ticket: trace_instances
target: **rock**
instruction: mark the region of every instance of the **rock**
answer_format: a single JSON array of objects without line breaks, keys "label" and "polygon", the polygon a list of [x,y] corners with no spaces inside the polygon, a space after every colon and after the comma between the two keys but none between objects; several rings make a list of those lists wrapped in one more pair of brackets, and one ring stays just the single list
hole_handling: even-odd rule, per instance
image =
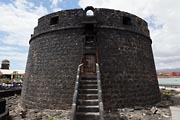
[{"label": "rock", "polygon": [[21,118],[26,118],[26,111],[21,111],[20,114]]},{"label": "rock", "polygon": [[129,112],[134,112],[134,109],[132,108],[127,108],[126,111]]},{"label": "rock", "polygon": [[146,111],[146,115],[152,115],[152,112],[150,111]]},{"label": "rock", "polygon": [[171,97],[171,101],[173,102],[173,105],[180,105],[180,94],[176,95]]},{"label": "rock", "polygon": [[7,102],[7,108],[9,105],[9,110],[10,110],[9,112],[10,116],[12,119],[13,120],[43,120],[43,118],[48,117],[56,118],[60,120],[70,120],[70,116],[71,110],[56,110],[42,109],[38,110],[40,109],[27,109],[27,110],[21,107],[20,102],[20,96],[15,96],[17,97],[11,96],[6,98]]},{"label": "rock", "polygon": [[147,115],[145,114],[147,113],[142,113],[143,116]]},{"label": "rock", "polygon": [[137,110],[142,110],[144,108],[140,106],[135,106],[134,109]]},{"label": "rock", "polygon": [[152,113],[155,114],[159,111],[158,110],[156,107],[152,107],[151,110]]}]

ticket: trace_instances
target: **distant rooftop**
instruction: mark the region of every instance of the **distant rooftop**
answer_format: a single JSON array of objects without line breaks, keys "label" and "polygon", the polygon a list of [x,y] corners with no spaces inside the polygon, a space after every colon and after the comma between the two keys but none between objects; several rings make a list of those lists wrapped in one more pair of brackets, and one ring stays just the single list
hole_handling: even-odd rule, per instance
[{"label": "distant rooftop", "polygon": [[15,72],[17,72],[19,74],[24,74],[25,72],[25,70],[10,70],[4,69],[0,69],[0,75],[10,75],[14,73]]}]

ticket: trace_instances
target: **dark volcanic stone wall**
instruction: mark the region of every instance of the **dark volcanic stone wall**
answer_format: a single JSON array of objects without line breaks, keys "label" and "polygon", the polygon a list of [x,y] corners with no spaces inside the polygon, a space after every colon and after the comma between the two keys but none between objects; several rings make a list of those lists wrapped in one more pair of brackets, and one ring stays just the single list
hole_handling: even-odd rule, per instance
[{"label": "dark volcanic stone wall", "polygon": [[[151,45],[152,42],[149,36],[149,31],[146,22],[136,16],[123,12],[103,9],[98,13],[96,13],[102,17],[98,17],[99,22],[98,31],[97,35],[99,44],[99,60],[101,73],[103,94],[104,109],[108,111],[109,110],[116,110],[121,107],[130,107],[137,106],[152,105],[156,103],[160,100],[160,94],[156,74],[153,55]],[[123,24],[123,16],[129,17],[131,20],[131,24],[127,25]],[[105,15],[108,14],[109,16]]]},{"label": "dark volcanic stone wall", "polygon": [[[96,13],[98,22],[97,33],[97,37],[99,45],[99,60],[102,82],[104,109],[108,111],[109,110],[117,110],[118,108],[125,107],[152,105],[156,103],[160,100],[160,94],[157,80],[155,67],[153,55],[151,45],[152,42],[149,35],[149,31],[146,22],[140,18],[134,15],[124,12],[106,9],[101,9]],[[127,25],[123,23],[124,16],[130,18],[130,23],[131,24]]]},{"label": "dark volcanic stone wall", "polygon": [[[95,9],[94,14],[97,21],[96,29],[97,33],[98,49],[98,57],[100,68],[102,83],[103,96],[104,110],[116,110],[121,107],[128,107],[150,105],[157,103],[160,99],[160,94],[156,74],[151,44],[152,42],[149,35],[149,31],[146,22],[137,16],[125,12],[109,9]],[[81,9],[75,9],[73,10],[67,10],[54,13],[44,16],[38,20],[38,25],[35,29],[30,41],[30,46],[26,70],[25,79],[22,92],[22,105],[29,108],[40,108],[63,109],[67,109],[71,107],[76,77],[76,70],[81,61],[83,50],[82,36],[84,27],[81,23],[84,17],[83,10]],[[59,17],[58,24],[52,25],[49,24],[51,19],[57,16]],[[124,24],[123,22],[124,16],[130,20],[130,24]]]},{"label": "dark volcanic stone wall", "polygon": [[133,33],[115,30],[109,30],[105,29],[107,30],[102,30],[98,32],[99,40],[100,43],[99,48],[99,60],[101,73],[103,93],[104,106],[105,110],[114,110],[121,107],[127,107],[138,106],[151,105],[156,103],[160,100],[160,96],[159,91],[156,75],[154,64],[150,39],[140,35]]},{"label": "dark volcanic stone wall", "polygon": [[[22,106],[29,108],[39,108],[62,109],[67,109],[71,108],[71,105],[73,96],[77,70],[79,64],[80,64],[82,56],[82,37],[81,39],[82,30],[78,28],[74,28],[72,27],[67,29],[63,27],[69,27],[69,24],[61,23],[61,21],[56,25],[49,25],[50,19],[52,17],[57,16],[57,12],[56,14],[52,14],[42,18],[40,20],[44,19],[44,21],[40,21],[38,27],[36,27],[37,30],[30,40],[30,45],[28,58],[24,83],[22,93]],[[65,15],[61,18],[58,19],[63,19],[64,22],[68,22],[72,24],[76,25],[77,20],[71,17],[70,11],[65,12],[67,13],[61,12]],[[65,26],[59,26],[63,24]],[[61,13],[60,14],[61,17]]]}]

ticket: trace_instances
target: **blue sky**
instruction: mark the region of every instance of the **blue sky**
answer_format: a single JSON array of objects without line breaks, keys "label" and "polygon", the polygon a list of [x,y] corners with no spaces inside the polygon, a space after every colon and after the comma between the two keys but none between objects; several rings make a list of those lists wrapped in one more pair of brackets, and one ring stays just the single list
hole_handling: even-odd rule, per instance
[{"label": "blue sky", "polygon": [[33,32],[34,27],[37,26],[37,22],[38,18],[44,15],[57,11],[65,9],[84,8],[90,5],[99,8],[106,8],[115,9],[132,13],[144,19],[148,22],[151,37],[153,42],[152,46],[155,60],[156,67],[157,69],[170,68],[180,68],[180,53],[179,55],[180,47],[180,16],[178,12],[180,11],[180,4],[179,0],[173,0],[173,2],[169,0],[89,0],[91,1],[85,0],[0,0],[0,17],[1,15],[0,24],[0,62],[4,59],[9,59],[11,63],[10,69],[25,69],[27,58],[28,53],[30,36]]}]

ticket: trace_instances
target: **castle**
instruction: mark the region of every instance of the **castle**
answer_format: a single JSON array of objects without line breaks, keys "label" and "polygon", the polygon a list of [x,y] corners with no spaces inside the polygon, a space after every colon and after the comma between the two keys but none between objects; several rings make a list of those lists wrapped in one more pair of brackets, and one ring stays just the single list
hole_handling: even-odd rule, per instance
[{"label": "castle", "polygon": [[[65,109],[71,108],[73,102],[81,108],[80,104],[83,103],[83,99],[92,99],[93,103],[95,103],[95,99],[101,100],[105,111],[112,110],[117,110],[118,108],[127,107],[151,105],[157,103],[160,99],[160,95],[151,45],[152,41],[150,37],[147,23],[142,19],[129,13],[117,10],[88,7],[85,10],[79,9],[64,10],[46,15],[38,19],[38,26],[35,28],[30,40],[30,46],[22,92],[22,105],[27,108]],[[97,80],[97,75],[99,75],[97,83],[93,84],[93,80]],[[98,97],[93,100],[93,95],[97,95]],[[77,71],[79,65],[79,71]]]}]

